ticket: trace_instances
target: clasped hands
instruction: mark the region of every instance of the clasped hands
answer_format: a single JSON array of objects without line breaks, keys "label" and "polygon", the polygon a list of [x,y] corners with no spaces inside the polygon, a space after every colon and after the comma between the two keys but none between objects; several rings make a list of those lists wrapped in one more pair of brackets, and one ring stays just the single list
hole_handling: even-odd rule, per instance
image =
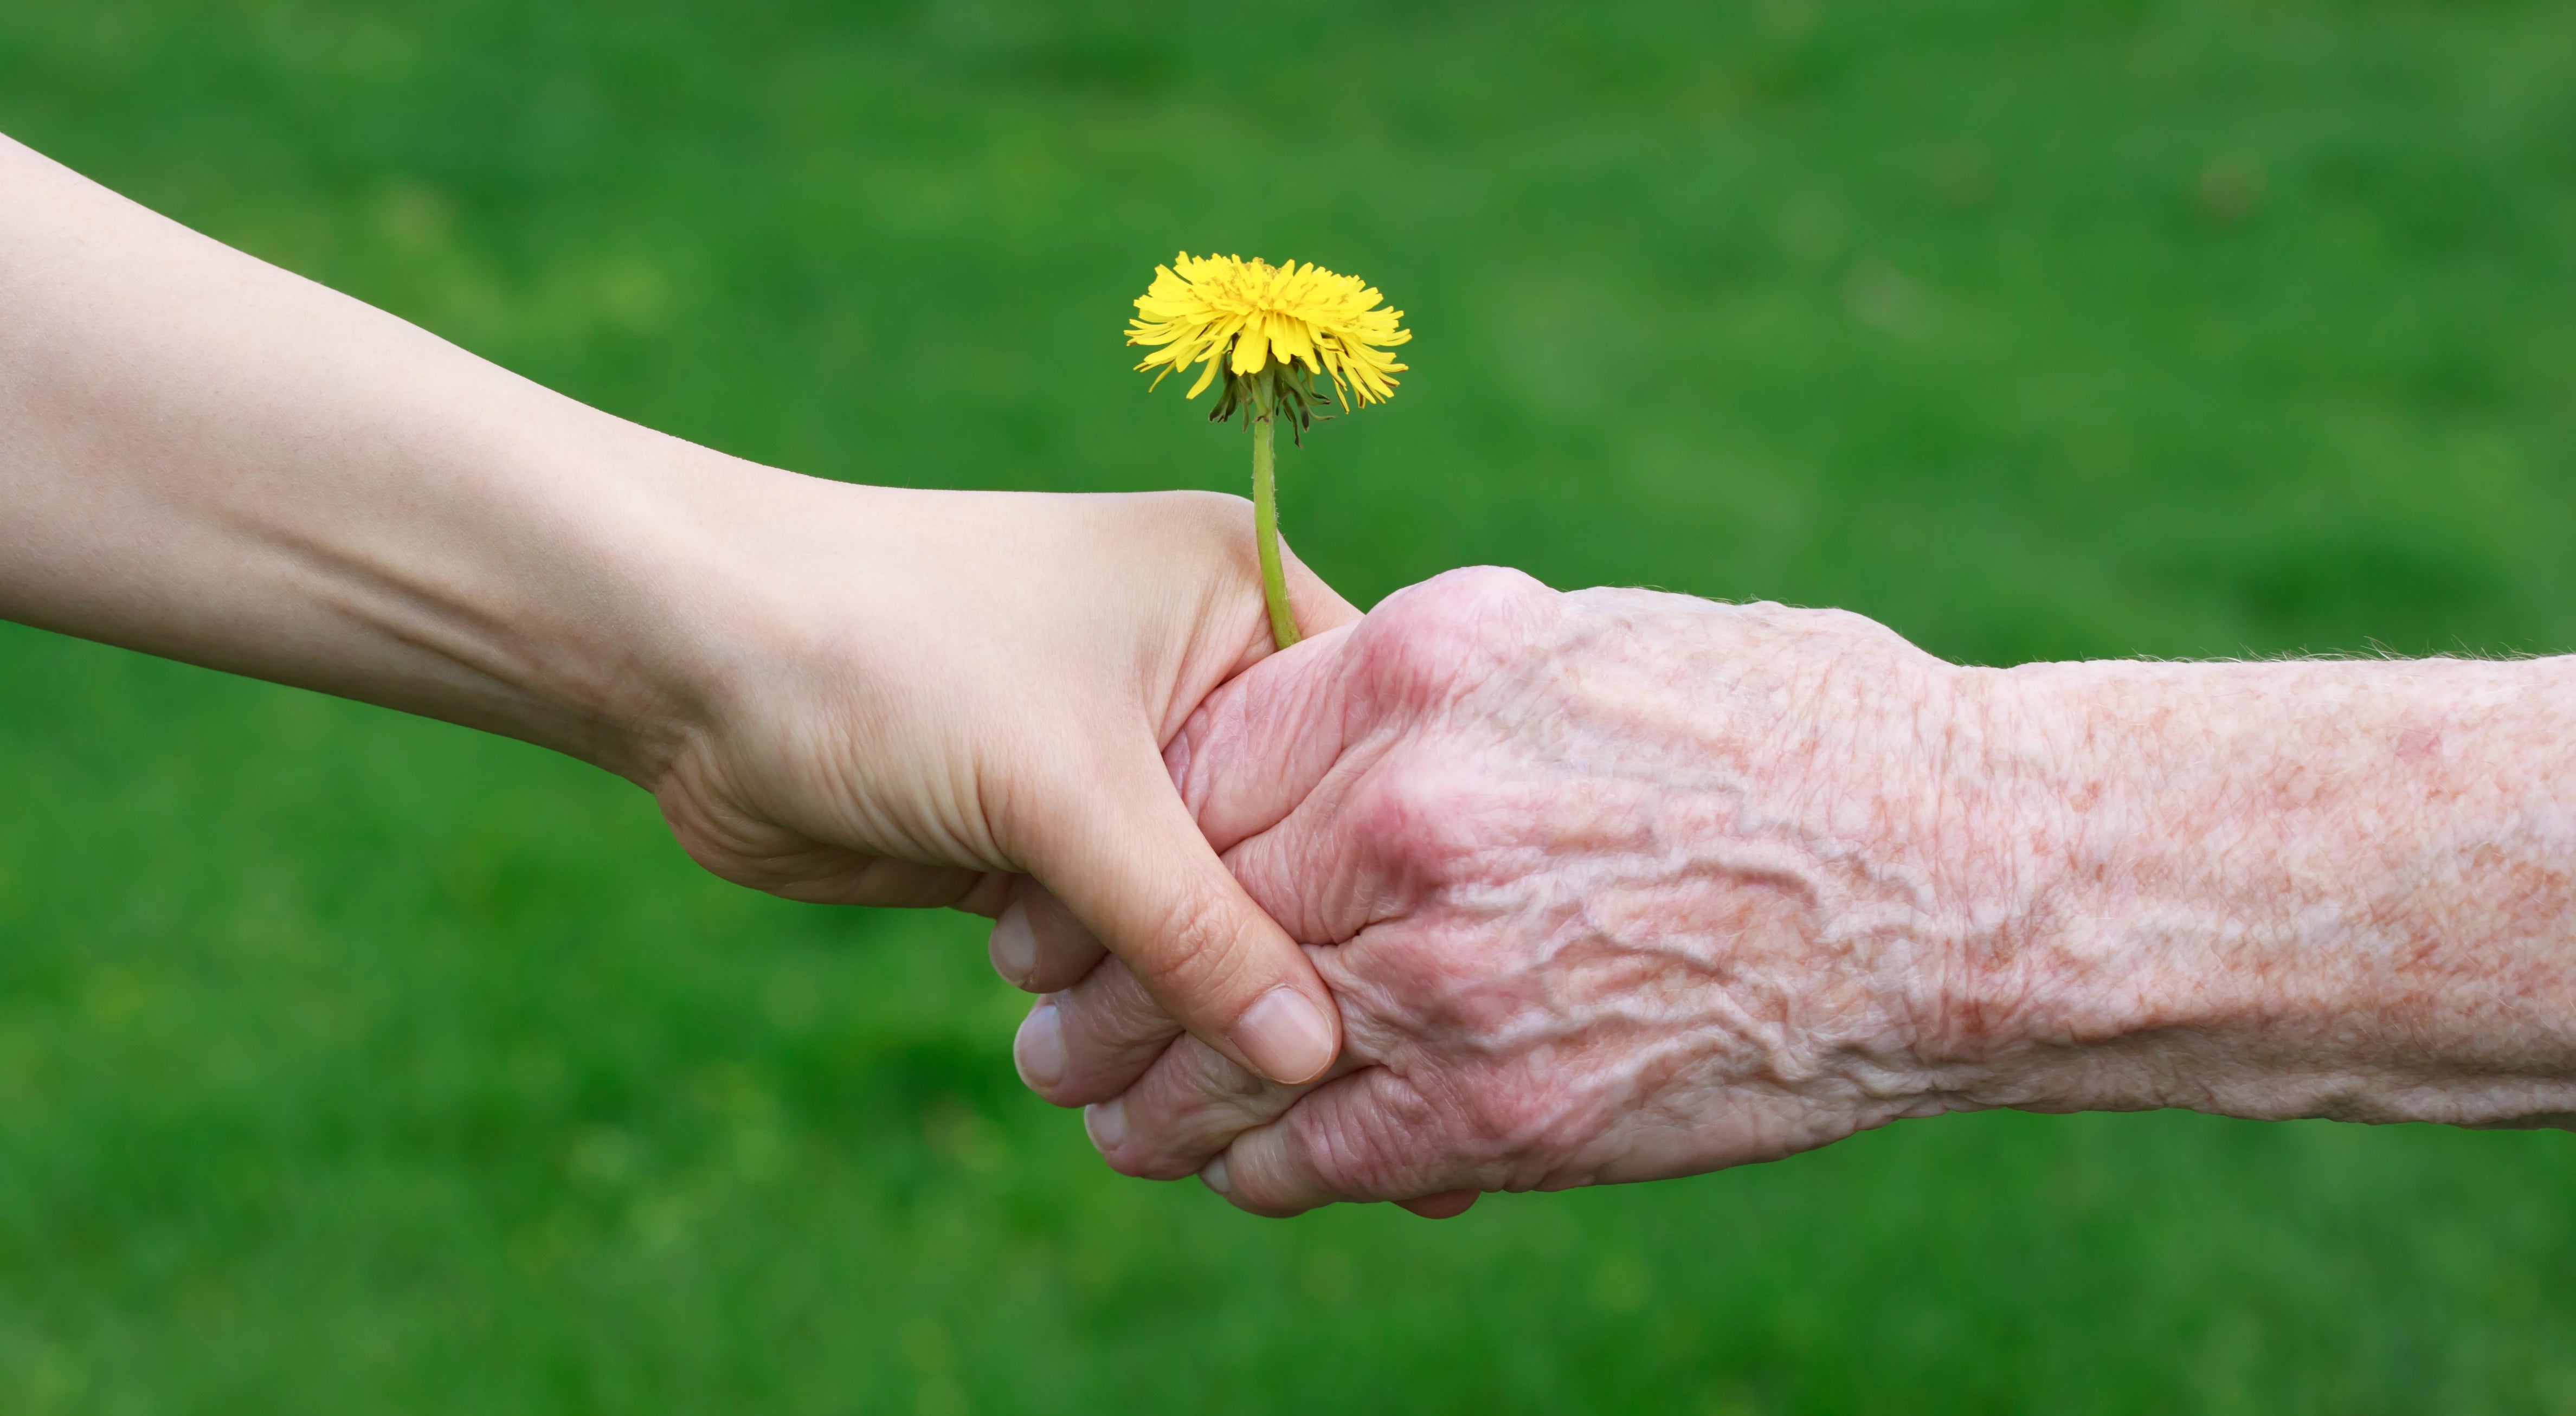
[{"label": "clasped hands", "polygon": [[1206,1181],[1261,1214],[1378,1198],[1453,1214],[1478,1193],[1660,1177],[1784,1155],[1902,1117],[1996,1105],[2576,1127],[2576,660],[1948,665],[1858,616],[1613,589],[1558,594],[1507,570],[1455,571],[1359,612],[1293,563],[1287,584],[1306,642],[1272,655],[1247,503],[1205,494],[1045,496],[854,486],[760,466],[652,432],[545,390],[396,319],[215,244],[0,138],[0,617],[469,725],[570,753],[648,788],[688,854],[723,877],[803,901],[963,908],[992,916],[996,967],[1042,997],[1017,1039],[1019,1067],[1128,1173]]},{"label": "clasped hands", "polygon": [[1110,1161],[1136,1174],[1201,1175],[1244,1207],[1278,1214],[1341,1198],[1391,1198],[1443,1213],[1474,1191],[1646,1177],[1784,1153],[1925,1104],[1910,1078],[1944,869],[1903,817],[1938,756],[1913,750],[1956,675],[1858,619],[1616,591],[1558,596],[1511,572],[1461,572],[1395,596],[1367,619],[1295,564],[1289,593],[1308,642],[1273,656],[1245,502],[1196,493],[1071,497],[856,487],[751,464],[587,409],[389,316],[209,241],[0,138],[0,617],[496,731],[581,757],[649,789],[688,855],[724,878],[806,902],[957,907],[998,916],[991,952],[1006,977],[1046,994],[1017,1049],[1029,1079],[1054,1100],[1082,1104]]},{"label": "clasped hands", "polygon": [[1024,885],[993,935],[996,967],[1039,997],[1014,1048],[1022,1077],[1051,1102],[1084,1106],[1091,1139],[1120,1172],[1168,1180],[1194,1174],[1242,1209],[1281,1216],[1339,1200],[1392,1200],[1434,1218],[1464,1210],[1477,1193],[1659,1178],[1778,1157],[1905,1116],[1966,1104],[1929,1063],[1956,964],[1947,849],[1964,829],[1942,775],[1957,738],[1963,675],[1858,616],[1615,589],[1558,594],[1513,571],[1458,571],[1393,595],[1373,613],[1257,663],[1200,702],[1163,755],[1182,802],[1249,896],[1299,943],[1336,1002],[1343,1047],[1327,1073],[1292,1085],[1264,1078],[1185,1032],[1131,971],[1044,890]]},{"label": "clasped hands", "polygon": [[1126,1174],[1201,1178],[1241,1209],[1280,1216],[1338,1201],[1392,1200],[1434,1218],[1460,1212],[1480,1193],[1662,1178],[1786,1156],[1898,1119],[1998,1106],[2049,1112],[2180,1107],[2231,1116],[2576,1128],[2576,995],[2571,660],[1952,666],[1860,616],[1615,589],[1558,594],[1515,572],[1482,569],[1442,575],[1215,686],[1168,741],[1162,759],[1195,825],[1251,899],[1297,941],[1334,1003],[1340,1051],[1318,1077],[1262,1076],[1178,1025],[1142,980],[1046,892],[1025,885],[994,939],[1004,975],[1042,994],[1016,1040],[1022,1076],[1052,1102],[1086,1106],[1091,1139]]}]

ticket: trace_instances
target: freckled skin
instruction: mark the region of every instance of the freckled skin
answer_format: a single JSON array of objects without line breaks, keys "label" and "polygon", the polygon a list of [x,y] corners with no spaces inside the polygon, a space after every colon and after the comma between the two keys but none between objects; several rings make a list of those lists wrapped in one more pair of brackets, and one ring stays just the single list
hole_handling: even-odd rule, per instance
[{"label": "freckled skin", "polygon": [[1898,1118],[1997,1105],[2053,1110],[2182,1106],[2247,1116],[2559,1125],[2576,1112],[2576,945],[2568,926],[2576,835],[2576,669],[2564,661],[2041,665],[2000,672],[1946,666],[1858,616],[1617,590],[1557,594],[1508,571],[1457,572],[1393,597],[1363,622],[1264,662],[1206,702],[1167,754],[1176,782],[1237,878],[1309,951],[1340,1003],[1347,1049],[1334,1074],[1303,1088],[1263,1085],[1194,1040],[1137,1047],[1152,1012],[1113,961],[1055,1000],[1073,1043],[1055,1101],[1116,1103],[1092,1130],[1118,1169],[1169,1179],[1203,1169],[1247,1210],[1289,1214],[1324,1202],[1633,1181],[1779,1157]]},{"label": "freckled skin", "polygon": [[2565,1125],[2576,1100],[2576,660],[2037,665],[1991,675],[1998,815],[2043,824],[2025,838],[2020,937],[1975,973],[1974,1006],[1999,1012],[2013,998],[2024,1016],[1989,1046],[1944,1055],[1978,1077],[1980,1101],[2056,1110],[2184,1106],[2231,1115],[2499,1125]]}]

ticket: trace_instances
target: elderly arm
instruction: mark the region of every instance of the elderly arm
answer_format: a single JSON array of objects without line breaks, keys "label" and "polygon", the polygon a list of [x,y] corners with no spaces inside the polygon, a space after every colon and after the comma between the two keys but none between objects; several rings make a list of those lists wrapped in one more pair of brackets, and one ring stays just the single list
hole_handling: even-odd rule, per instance
[{"label": "elderly arm", "polygon": [[1236,874],[1304,942],[1341,1002],[1348,1049],[1333,1075],[1310,1087],[1266,1086],[1174,1032],[1113,963],[1039,1004],[1021,1033],[1022,1072],[1055,1101],[1089,1104],[1093,1137],[1120,1170],[1165,1178],[1198,1171],[1239,1206],[1279,1214],[1323,1203],[1649,1179],[1774,1158],[1896,1119],[1964,1109],[2191,1108],[2242,1116],[2564,1125],[2576,1103],[2576,664],[2566,660],[1948,666],[1858,617],[1617,590],[1557,595],[1507,572],[1461,572],[1395,597],[1358,626],[1260,665],[1207,702],[1170,750],[1177,781]]},{"label": "elderly arm", "polygon": [[2022,877],[2001,936],[1969,940],[1962,989],[1930,1054],[1965,1069],[1978,1102],[2056,1109],[2180,1106],[2228,1115],[2505,1125],[2567,1124],[2576,1105],[2576,659],[2468,660],[2043,665],[1968,674],[1988,706],[1991,813],[2011,835],[1987,848]]}]

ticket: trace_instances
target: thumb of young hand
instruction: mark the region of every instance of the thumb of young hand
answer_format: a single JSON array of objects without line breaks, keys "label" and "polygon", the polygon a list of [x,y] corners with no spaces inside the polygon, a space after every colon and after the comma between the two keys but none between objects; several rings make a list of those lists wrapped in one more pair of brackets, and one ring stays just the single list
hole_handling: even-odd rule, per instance
[{"label": "thumb of young hand", "polygon": [[1086,793],[1059,794],[1056,801],[1090,799],[1076,818],[1057,823],[1027,865],[1189,1031],[1259,1074],[1285,1084],[1304,1083],[1329,1069],[1340,1048],[1337,1009],[1304,952],[1242,889],[1200,833],[1157,754],[1143,748],[1115,771],[1093,779]]}]

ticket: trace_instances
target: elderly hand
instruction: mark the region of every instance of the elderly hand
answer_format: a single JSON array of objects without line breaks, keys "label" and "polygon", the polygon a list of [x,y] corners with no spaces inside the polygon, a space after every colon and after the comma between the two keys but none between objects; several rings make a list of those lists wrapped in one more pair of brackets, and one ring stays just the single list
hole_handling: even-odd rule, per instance
[{"label": "elderly hand", "polygon": [[[1203,705],[1166,754],[1185,798],[1252,897],[1304,942],[1341,1005],[1347,1050],[1333,1076],[1306,1088],[1267,1085],[1176,1031],[1114,961],[1036,1007],[1017,1046],[1024,1077],[1058,1104],[1089,1103],[1092,1137],[1118,1170],[1165,1179],[1197,1172],[1238,1206],[1273,1215],[1349,1199],[1429,1200],[1426,1212],[1455,1211],[1471,1191],[1549,1188],[1676,1175],[1784,1155],[1947,1103],[1916,1054],[1940,1007],[1962,929],[1950,847],[1975,828],[1944,777],[1969,706],[1961,675],[1859,617],[1623,590],[1556,595],[1516,572],[1459,571],[1396,596],[1351,630],[1320,637],[1259,665]],[[1069,929],[1045,939],[1059,979],[1098,956]]]}]

